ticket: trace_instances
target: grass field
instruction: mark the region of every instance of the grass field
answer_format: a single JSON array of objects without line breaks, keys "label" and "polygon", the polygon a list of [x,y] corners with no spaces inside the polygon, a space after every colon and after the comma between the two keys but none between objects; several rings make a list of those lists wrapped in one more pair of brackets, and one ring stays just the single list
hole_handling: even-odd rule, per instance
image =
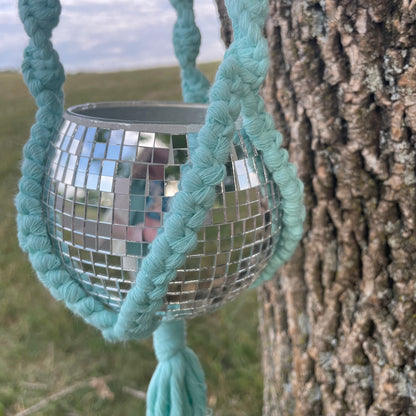
[{"label": "grass field", "polygon": [[[14,415],[48,397],[74,385],[72,392],[44,405],[34,414],[48,416],[92,416],[114,416],[145,415],[145,402],[126,392],[126,387],[145,392],[156,364],[150,340],[123,344],[107,344],[97,331],[85,324],[53,299],[37,280],[25,256],[17,245],[13,199],[16,194],[22,148],[34,118],[35,106],[18,73],[0,73],[0,138],[1,142],[0,163],[0,274],[0,415]],[[261,415],[262,383],[257,328],[256,294],[250,291],[217,313],[189,321],[189,344],[199,356],[205,371],[208,385],[208,401],[216,416]],[[180,88],[179,71],[175,68],[101,74],[79,74],[69,76],[65,85],[66,105],[95,101],[122,100],[180,100]],[[217,65],[203,65],[203,70],[212,78]],[[92,387],[87,381],[95,377],[101,382]]]}]

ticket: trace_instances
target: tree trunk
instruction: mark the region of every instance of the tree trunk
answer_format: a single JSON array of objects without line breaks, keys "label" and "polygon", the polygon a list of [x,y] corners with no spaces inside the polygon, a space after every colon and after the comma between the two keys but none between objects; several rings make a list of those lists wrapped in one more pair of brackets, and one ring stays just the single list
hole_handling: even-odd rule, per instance
[{"label": "tree trunk", "polygon": [[277,277],[260,289],[260,329],[263,347],[264,391],[264,416],[299,415],[372,415],[416,415],[416,54],[416,0],[271,0],[266,32],[270,48],[271,66],[264,90],[264,97],[279,129],[286,138],[286,145],[305,185],[305,201],[307,212],[304,237],[292,260],[280,270]]},{"label": "tree trunk", "polygon": [[233,39],[233,31],[231,21],[228,15],[224,0],[215,0],[217,5],[218,13],[221,24],[221,37],[224,43],[227,48],[229,47]]}]

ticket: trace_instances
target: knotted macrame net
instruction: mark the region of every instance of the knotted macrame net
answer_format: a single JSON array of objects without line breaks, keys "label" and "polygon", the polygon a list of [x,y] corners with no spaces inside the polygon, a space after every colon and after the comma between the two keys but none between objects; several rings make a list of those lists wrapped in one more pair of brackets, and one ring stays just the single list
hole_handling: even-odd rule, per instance
[{"label": "knotted macrame net", "polygon": [[169,211],[164,218],[164,225],[153,242],[137,276],[135,285],[131,288],[118,313],[109,309],[93,296],[86,293],[79,283],[72,278],[61,258],[54,250],[43,215],[42,200],[42,184],[48,147],[63,113],[64,98],[62,88],[65,77],[63,68],[51,42],[52,31],[58,23],[61,10],[60,0],[19,0],[19,13],[30,40],[24,54],[22,70],[25,81],[38,106],[35,122],[23,152],[22,177],[19,183],[19,192],[16,198],[18,233],[21,248],[26,252],[40,280],[57,300],[63,300],[70,309],[102,332],[108,341],[124,341],[132,339],[142,339],[154,334],[154,346],[159,363],[149,387],[147,398],[147,416],[203,416],[207,415],[206,390],[203,372],[197,357],[186,345],[185,322],[181,320],[162,321],[156,313],[162,308],[168,285],[176,277],[176,270],[183,265],[186,257],[195,247],[198,232],[215,201],[215,187],[223,180],[230,144],[235,131],[235,121],[240,115],[250,144],[263,154],[265,163],[281,193],[282,225],[281,235],[275,245],[273,256],[259,278],[255,281],[256,286],[271,278],[276,271],[293,253],[301,237],[304,212],[302,201],[302,183],[297,179],[295,166],[288,162],[288,152],[281,148],[282,137],[275,129],[271,116],[266,112],[259,91],[268,70],[268,50],[263,30],[268,8],[268,0],[230,0],[225,3],[233,25],[234,40],[225,55],[212,86],[195,66],[202,38],[194,21],[193,0],[170,0],[178,15],[173,34],[174,49],[181,68],[183,99],[189,103],[209,103],[205,124],[198,134],[192,135],[189,145],[190,157],[181,174],[180,190],[174,197]]}]

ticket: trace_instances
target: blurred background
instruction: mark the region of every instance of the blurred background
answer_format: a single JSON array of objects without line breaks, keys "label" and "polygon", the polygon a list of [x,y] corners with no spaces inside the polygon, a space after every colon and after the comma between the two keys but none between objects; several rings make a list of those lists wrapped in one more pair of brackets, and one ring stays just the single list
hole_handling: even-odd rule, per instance
[{"label": "blurred background", "polygon": [[[27,37],[18,19],[16,2],[0,0],[0,130],[0,296],[0,415],[88,416],[145,415],[144,394],[156,364],[151,340],[114,345],[106,343],[98,332],[70,313],[63,304],[55,301],[37,280],[25,256],[19,249],[16,236],[14,197],[17,193],[22,151],[34,120],[36,107],[22,80],[19,69]],[[66,106],[95,101],[120,100],[181,100],[180,79],[171,42],[171,32],[176,16],[167,0],[146,1],[117,0],[117,8],[109,0],[64,1],[62,19],[54,35],[54,41],[68,74],[65,86]],[[189,322],[188,342],[200,358],[207,377],[209,405],[217,416],[261,415],[262,397],[262,382],[257,324],[256,292],[250,291],[217,313],[194,319]],[[220,39],[216,8],[213,1],[197,0],[195,6],[198,23],[203,37],[200,62],[220,61],[224,50]],[[213,80],[218,63],[201,64],[202,70]]]}]

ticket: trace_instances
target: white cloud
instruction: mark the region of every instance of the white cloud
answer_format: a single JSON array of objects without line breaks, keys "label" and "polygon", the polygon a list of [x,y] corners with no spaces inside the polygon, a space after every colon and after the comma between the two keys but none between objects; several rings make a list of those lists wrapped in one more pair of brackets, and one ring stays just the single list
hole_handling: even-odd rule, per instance
[{"label": "white cloud", "polygon": [[[61,20],[53,35],[53,42],[60,55],[65,68],[70,71],[83,70],[113,70],[138,67],[149,67],[157,65],[176,64],[171,41],[171,34],[176,15],[168,0],[117,0],[116,7],[114,0],[62,0],[62,11]],[[19,20],[16,3],[5,0],[0,1],[0,69],[19,67],[23,50],[27,43],[27,37]],[[195,0],[196,19],[202,34],[201,61],[221,59],[224,49],[219,38],[219,24],[213,0]]]}]

